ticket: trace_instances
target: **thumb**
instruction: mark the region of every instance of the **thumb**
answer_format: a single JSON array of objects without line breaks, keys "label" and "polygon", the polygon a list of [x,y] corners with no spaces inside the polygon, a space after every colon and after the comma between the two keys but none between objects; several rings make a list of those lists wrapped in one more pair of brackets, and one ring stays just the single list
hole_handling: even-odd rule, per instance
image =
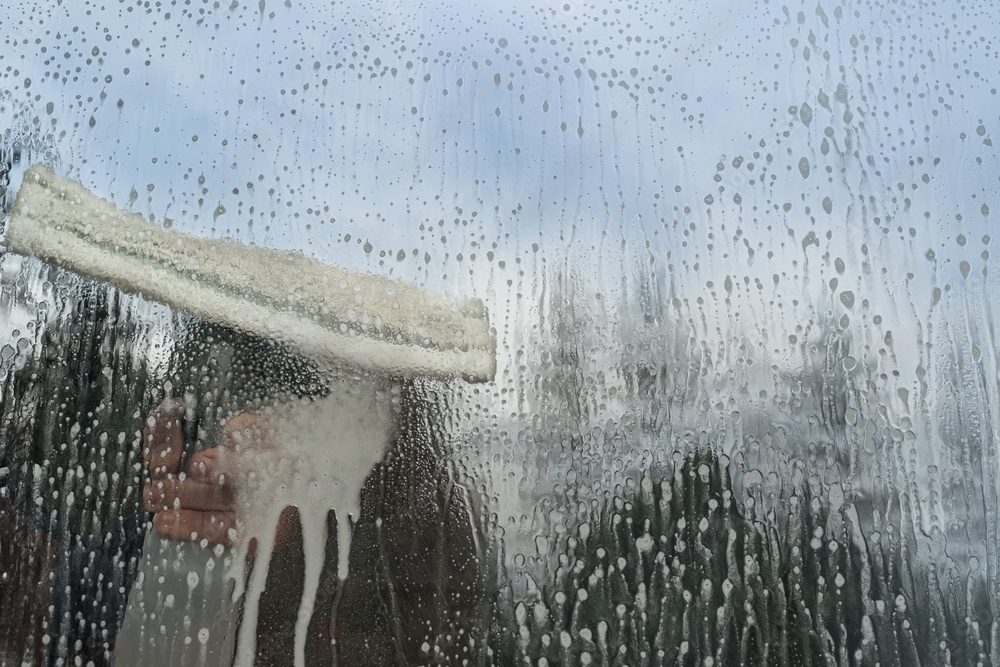
[{"label": "thumb", "polygon": [[179,472],[184,451],[185,443],[181,422],[184,412],[183,404],[177,399],[167,398],[148,415],[143,431],[143,451],[146,467],[152,478],[162,478]]}]

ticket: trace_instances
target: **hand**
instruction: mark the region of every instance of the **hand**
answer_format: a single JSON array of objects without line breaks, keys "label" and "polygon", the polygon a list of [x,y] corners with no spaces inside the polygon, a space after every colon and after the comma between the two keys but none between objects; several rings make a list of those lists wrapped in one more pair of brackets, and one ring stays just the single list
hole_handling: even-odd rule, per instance
[{"label": "hand", "polygon": [[143,436],[145,461],[149,476],[143,492],[145,505],[148,511],[154,512],[153,526],[162,537],[179,540],[201,541],[228,546],[239,544],[248,518],[248,498],[263,485],[275,479],[261,472],[288,469],[288,465],[275,467],[282,458],[274,428],[266,418],[252,413],[238,414],[225,424],[221,445],[192,454],[185,470],[180,470],[185,446],[182,422],[184,408],[178,400],[168,399],[149,414]]},{"label": "hand", "polygon": [[[257,627],[257,664],[284,664],[295,651],[294,640],[305,573],[302,527],[297,508],[290,506],[282,508],[275,527],[274,512],[281,506],[282,488],[304,465],[281,445],[273,417],[247,412],[231,418],[225,425],[220,446],[194,453],[182,471],[185,444],[182,421],[185,412],[180,402],[169,398],[149,414],[143,436],[144,455],[148,476],[143,492],[146,508],[154,513],[153,525],[160,537],[246,548],[245,554],[249,570],[256,566],[256,536],[264,530],[275,531],[275,541],[264,566],[268,569],[266,582],[258,603],[260,614]],[[323,567],[316,591],[315,611],[309,627],[306,648],[307,664],[330,664],[332,660],[330,631],[331,613],[337,588],[336,547],[334,513],[327,514],[327,537],[324,559],[332,564]]]}]

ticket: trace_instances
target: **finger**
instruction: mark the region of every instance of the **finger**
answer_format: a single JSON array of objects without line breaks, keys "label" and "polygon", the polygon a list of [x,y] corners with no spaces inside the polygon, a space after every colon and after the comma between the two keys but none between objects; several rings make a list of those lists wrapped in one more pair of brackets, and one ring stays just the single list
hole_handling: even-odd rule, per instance
[{"label": "finger", "polygon": [[203,539],[210,543],[231,546],[238,540],[238,524],[235,513],[231,511],[200,511],[183,509],[178,511],[166,511],[155,514],[153,518],[154,527],[160,536],[165,538],[186,541],[199,541]]},{"label": "finger", "polygon": [[231,486],[242,477],[246,470],[245,454],[223,447],[216,447],[196,452],[190,459],[188,465],[188,472],[192,479],[200,482]]},{"label": "finger", "polygon": [[148,511],[157,512],[168,510],[190,509],[195,510],[235,510],[235,499],[231,486],[210,482],[204,482],[191,479],[168,478],[170,479],[153,479],[144,489],[144,502]]},{"label": "finger", "polygon": [[188,466],[188,472],[192,479],[202,482],[241,488],[251,485],[258,485],[269,481],[276,483],[281,479],[281,475],[292,468],[293,462],[284,450],[276,448],[262,448],[232,449],[228,447],[217,447],[200,451],[191,456]]},{"label": "finger", "polygon": [[230,419],[224,427],[225,444],[232,449],[239,450],[262,448],[273,446],[276,440],[275,428],[271,420],[254,413],[241,413]]},{"label": "finger", "polygon": [[179,472],[184,450],[184,437],[182,427],[183,407],[180,401],[173,399],[166,399],[148,415],[143,431],[144,457],[147,469],[153,478],[161,478]]},{"label": "finger", "polygon": [[188,462],[187,472],[193,480],[204,482],[222,483],[226,480],[220,480],[221,466],[219,460],[225,454],[220,447],[214,447],[196,452],[190,458]]}]

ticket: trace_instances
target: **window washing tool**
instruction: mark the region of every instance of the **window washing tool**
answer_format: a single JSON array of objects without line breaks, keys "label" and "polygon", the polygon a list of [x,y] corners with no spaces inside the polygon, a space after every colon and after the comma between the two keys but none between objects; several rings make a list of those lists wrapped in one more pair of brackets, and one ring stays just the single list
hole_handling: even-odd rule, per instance
[{"label": "window washing tool", "polygon": [[[340,576],[347,576],[348,512],[358,516],[360,485],[387,448],[392,429],[380,427],[379,409],[367,404],[387,382],[420,377],[488,381],[495,373],[495,342],[482,301],[433,294],[399,281],[342,270],[295,253],[248,246],[225,240],[198,238],[158,226],[91,193],[77,183],[57,177],[49,168],[37,165],[26,171],[6,229],[6,242],[11,252],[35,257],[78,274],[167,305],[210,323],[280,344],[308,361],[328,382],[329,395],[313,404],[312,430],[324,430],[321,460],[331,464],[330,493],[318,501],[337,512]],[[143,559],[119,638],[115,657],[119,664],[215,664],[235,652],[237,664],[253,660],[252,598],[255,594],[253,577],[244,595],[243,627],[236,630],[234,601],[243,581],[223,580],[208,562],[218,556],[197,544],[162,541],[152,531],[145,536]],[[231,391],[218,379],[201,379],[185,390],[187,447],[215,447],[213,423],[228,416],[223,399]],[[302,664],[302,644],[312,600],[303,600],[296,632],[296,664]],[[211,358],[221,377],[234,360],[222,353]],[[306,590],[317,577],[318,566],[307,564]]]},{"label": "window washing tool", "polygon": [[461,377],[474,382],[492,379],[495,371],[495,344],[481,300],[460,300],[430,293],[403,282],[338,269],[296,253],[278,251],[221,240],[197,238],[150,223],[137,214],[126,213],[72,181],[58,178],[47,167],[35,166],[27,170],[14,204],[6,236],[9,249],[18,254],[30,255],[95,280],[106,282],[213,322],[288,344],[312,360],[407,377]]}]

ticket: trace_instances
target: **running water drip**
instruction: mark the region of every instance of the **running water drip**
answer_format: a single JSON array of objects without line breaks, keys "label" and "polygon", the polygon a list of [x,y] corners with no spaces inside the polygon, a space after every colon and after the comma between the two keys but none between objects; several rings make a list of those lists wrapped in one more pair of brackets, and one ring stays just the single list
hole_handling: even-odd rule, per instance
[{"label": "running water drip", "polygon": [[[302,525],[305,576],[295,629],[295,666],[304,667],[306,634],[312,614],[325,552],[328,510],[337,511],[338,576],[342,583],[348,577],[351,534],[349,517],[359,516],[361,488],[374,465],[383,457],[395,433],[395,414],[399,399],[398,387],[368,376],[331,380],[329,395],[319,400],[304,400],[275,408],[266,415],[274,427],[274,443],[251,443],[243,454],[254,470],[240,490],[238,510],[244,534],[230,574],[237,582],[244,580],[243,566],[251,539],[257,539],[255,560],[243,601],[243,612],[237,645],[235,665],[252,665],[254,661],[259,602],[275,547],[275,528],[285,507],[297,507]],[[237,584],[236,596],[242,592]]]}]

